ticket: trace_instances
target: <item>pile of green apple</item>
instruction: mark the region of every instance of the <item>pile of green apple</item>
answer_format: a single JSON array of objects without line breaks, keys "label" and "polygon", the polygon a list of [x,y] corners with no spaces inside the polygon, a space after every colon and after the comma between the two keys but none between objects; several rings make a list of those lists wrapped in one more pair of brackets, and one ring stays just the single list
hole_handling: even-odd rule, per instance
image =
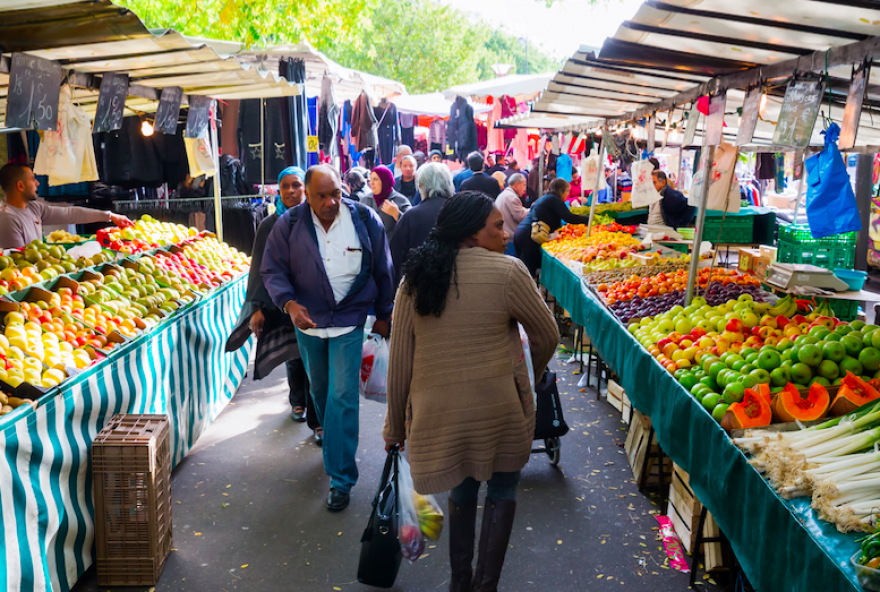
[{"label": "pile of green apple", "polygon": [[688,308],[675,307],[666,313],[630,324],[629,330],[656,359],[720,422],[729,405],[742,400],[745,389],[768,383],[771,393],[780,391],[790,382],[800,389],[817,382],[826,386],[838,384],[848,371],[867,381],[880,376],[880,327],[857,321],[844,323],[835,318],[816,313],[788,316],[771,314],[771,304],[754,302],[748,294],[716,307],[709,307],[697,297]]}]

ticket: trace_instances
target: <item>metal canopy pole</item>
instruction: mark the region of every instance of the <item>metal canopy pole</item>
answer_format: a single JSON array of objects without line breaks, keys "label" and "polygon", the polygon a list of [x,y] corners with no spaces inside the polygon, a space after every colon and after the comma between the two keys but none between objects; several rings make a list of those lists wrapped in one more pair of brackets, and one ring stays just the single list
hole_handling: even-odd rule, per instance
[{"label": "metal canopy pole", "polygon": [[697,212],[697,217],[688,278],[685,299],[685,306],[689,306],[692,300],[698,273],[700,259],[699,254],[699,249],[702,239],[710,181],[711,179],[711,169],[714,161],[716,146],[710,145],[707,150],[703,171],[700,200]]},{"label": "metal canopy pole", "polygon": [[266,194],[265,185],[265,140],[264,136],[265,128],[265,114],[264,110],[265,106],[265,98],[260,98],[260,138],[261,170],[261,178],[260,195],[263,196]]},{"label": "metal canopy pole", "polygon": [[215,170],[213,178],[214,193],[215,225],[217,237],[219,241],[223,240],[222,210],[221,191],[220,172],[219,149],[217,127],[217,102],[214,100],[211,110],[211,126],[210,124],[211,136],[210,140],[212,152],[212,158],[214,162]]},{"label": "metal canopy pole", "polygon": [[798,181],[796,196],[796,200],[794,208],[794,213],[792,223],[794,225],[798,224],[797,219],[804,185],[804,181],[806,176],[805,163],[806,157],[806,153],[804,150],[804,155],[801,159],[801,175]]},{"label": "metal canopy pole", "polygon": [[598,193],[601,181],[604,174],[604,158],[606,143],[607,129],[603,129],[601,147],[599,151],[599,157],[596,180],[594,190],[592,195],[587,234],[588,239],[592,230],[595,213],[598,200]]}]

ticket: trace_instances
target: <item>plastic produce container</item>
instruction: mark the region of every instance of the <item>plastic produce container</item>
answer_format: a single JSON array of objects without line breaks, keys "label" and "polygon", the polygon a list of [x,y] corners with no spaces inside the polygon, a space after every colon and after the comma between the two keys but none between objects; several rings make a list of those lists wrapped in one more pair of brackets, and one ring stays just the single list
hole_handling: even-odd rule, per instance
[{"label": "plastic produce container", "polygon": [[828,269],[852,269],[854,265],[855,247],[857,233],[853,232],[834,235],[819,239],[813,238],[807,225],[780,225],[778,233],[778,244],[777,261],[781,263],[788,263],[811,264]]},{"label": "plastic produce container", "polygon": [[854,567],[860,585],[866,590],[876,592],[880,592],[880,570],[875,569],[859,564],[858,560],[861,555],[861,550],[851,557],[851,562]]},{"label": "plastic produce container", "polygon": [[863,288],[867,278],[867,274],[866,271],[846,269],[833,269],[834,275],[846,283],[851,291],[858,291]]}]

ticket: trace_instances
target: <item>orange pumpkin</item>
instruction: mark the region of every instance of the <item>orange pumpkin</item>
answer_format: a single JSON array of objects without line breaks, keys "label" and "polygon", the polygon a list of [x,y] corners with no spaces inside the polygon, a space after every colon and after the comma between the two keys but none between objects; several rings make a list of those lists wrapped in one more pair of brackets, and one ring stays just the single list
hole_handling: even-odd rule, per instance
[{"label": "orange pumpkin", "polygon": [[869,384],[857,376],[848,371],[835,398],[830,407],[830,414],[834,416],[841,416],[852,412],[863,405],[880,398],[880,393]]},{"label": "orange pumpkin", "polygon": [[815,420],[824,416],[828,409],[830,401],[830,396],[827,389],[817,382],[811,385],[808,395],[805,399],[793,384],[789,383],[782,391],[777,394],[773,408],[775,418],[780,422],[809,421]]},{"label": "orange pumpkin", "polygon": [[755,428],[770,425],[772,416],[769,400],[757,391],[750,389],[746,389],[742,402],[731,404],[722,419],[721,425],[726,430]]}]

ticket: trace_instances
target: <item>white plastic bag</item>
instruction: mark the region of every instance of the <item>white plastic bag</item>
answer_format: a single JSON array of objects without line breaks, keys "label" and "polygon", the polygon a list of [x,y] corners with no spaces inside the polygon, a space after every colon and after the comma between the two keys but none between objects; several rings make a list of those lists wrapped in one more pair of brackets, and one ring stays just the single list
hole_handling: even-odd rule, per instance
[{"label": "white plastic bag", "polygon": [[362,353],[362,360],[360,374],[360,395],[367,399],[383,403],[387,402],[387,374],[390,351],[387,340],[376,334],[370,334],[364,342]]},{"label": "white plastic bag", "polygon": [[535,387],[536,383],[533,364],[528,336],[524,328],[521,324],[518,324],[519,332],[524,354],[525,362],[527,367],[533,399],[533,401],[537,406],[537,397]]},{"label": "white plastic bag", "polygon": [[593,191],[596,186],[597,175],[599,175],[599,191],[606,189],[606,183],[604,171],[604,167],[601,166],[599,154],[598,155],[594,146],[589,156],[583,161],[582,168],[582,179],[581,186],[584,191],[588,190]]},{"label": "white plastic bag", "polygon": [[[735,183],[735,167],[738,153],[738,149],[730,144],[723,143],[715,150],[715,159],[710,168],[710,176],[707,205],[707,209],[737,213],[740,208],[739,184]],[[688,198],[688,204],[699,208],[702,189],[705,178],[705,166],[701,168],[694,176]]]},{"label": "white plastic bag", "polygon": [[652,173],[654,170],[654,166],[648,159],[634,163],[631,168],[633,184],[631,199],[633,208],[637,208],[649,206],[661,200],[662,197],[655,187],[653,181]]},{"label": "white plastic bag", "polygon": [[184,142],[187,154],[191,177],[196,178],[201,176],[212,177],[216,172],[216,167],[212,157],[210,145],[207,138],[184,138]]},{"label": "white plastic bag", "polygon": [[34,173],[41,175],[48,175],[49,186],[53,186],[98,180],[97,170],[91,131],[91,123],[85,111],[72,103],[70,87],[66,85],[61,88],[58,109],[58,123],[56,131],[44,131],[34,164]]},{"label": "white plastic bag", "polygon": [[398,534],[401,547],[402,556],[411,562],[415,562],[424,552],[427,538],[435,541],[439,539],[443,526],[443,513],[433,495],[420,495],[414,488],[409,464],[401,454],[398,459],[397,485],[399,530]]}]

